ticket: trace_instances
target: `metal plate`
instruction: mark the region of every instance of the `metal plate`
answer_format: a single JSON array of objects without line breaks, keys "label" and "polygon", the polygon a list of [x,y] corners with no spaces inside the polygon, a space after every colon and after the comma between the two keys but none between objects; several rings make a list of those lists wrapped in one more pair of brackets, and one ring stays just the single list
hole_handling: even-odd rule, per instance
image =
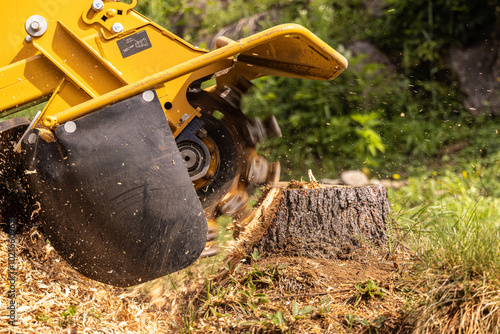
[{"label": "metal plate", "polygon": [[119,48],[123,58],[125,58],[152,47],[152,45],[148,36],[147,32],[144,30],[131,35],[117,41],[117,44]]}]

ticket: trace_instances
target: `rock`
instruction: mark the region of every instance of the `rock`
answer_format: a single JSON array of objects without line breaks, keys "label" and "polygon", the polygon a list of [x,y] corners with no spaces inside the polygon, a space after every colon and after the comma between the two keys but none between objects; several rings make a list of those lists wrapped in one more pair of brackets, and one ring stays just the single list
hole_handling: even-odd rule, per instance
[{"label": "rock", "polygon": [[341,173],[340,177],[340,181],[344,184],[350,186],[361,186],[369,184],[369,180],[367,176],[362,172],[360,171],[352,170],[350,171],[346,171]]},{"label": "rock", "polygon": [[321,184],[330,185],[340,185],[341,183],[342,182],[338,179],[334,179],[324,178],[319,180]]},{"label": "rock", "polygon": [[380,17],[384,14],[384,9],[386,5],[385,1],[381,0],[362,0],[362,2],[368,13],[368,14]]},{"label": "rock", "polygon": [[212,38],[209,44],[211,48],[213,48],[218,37],[224,36],[233,40],[238,40],[242,38],[256,33],[263,30],[262,21],[269,25],[269,22],[273,23],[277,22],[278,14],[277,10],[273,10],[254,15],[247,18],[243,18],[233,24],[223,28]]},{"label": "rock", "polygon": [[469,110],[472,115],[477,116],[487,114],[500,115],[500,41],[485,41],[463,49],[456,48],[450,49],[450,62],[452,70],[458,78],[461,90],[466,96],[464,100],[464,106]]},{"label": "rock", "polygon": [[391,74],[397,71],[396,65],[392,64],[388,57],[375,46],[371,43],[366,41],[357,41],[353,43],[346,46],[346,49],[352,53],[352,56],[364,55],[366,56],[354,64],[353,63],[352,69],[361,72],[364,66],[373,63],[377,64],[384,65],[384,69],[383,70],[384,74]]},{"label": "rock", "polygon": [[380,184],[386,188],[398,189],[409,184],[409,181],[407,180],[397,180],[383,179],[377,180],[379,179],[372,179],[371,181],[370,179],[370,184]]}]

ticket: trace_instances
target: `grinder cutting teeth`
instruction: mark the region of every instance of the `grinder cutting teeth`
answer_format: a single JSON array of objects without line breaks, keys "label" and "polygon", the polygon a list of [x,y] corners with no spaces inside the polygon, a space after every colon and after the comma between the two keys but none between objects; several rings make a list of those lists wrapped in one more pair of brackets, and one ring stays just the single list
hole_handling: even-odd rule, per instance
[{"label": "grinder cutting teeth", "polygon": [[[119,286],[135,285],[187,267],[201,255],[207,240],[207,225],[223,213],[235,218],[235,237],[249,218],[248,197],[257,186],[279,180],[279,163],[270,163],[257,154],[256,146],[263,138],[281,135],[275,117],[262,121],[245,117],[240,108],[241,96],[247,92],[253,79],[268,75],[331,81],[348,65],[346,59],[300,25],[289,24],[278,26],[235,42],[225,37],[219,38],[213,52],[195,48],[133,10],[136,0],[128,4],[115,1],[75,0],[55,13],[46,13],[41,2],[18,0],[0,14],[0,18],[10,32],[0,36],[2,48],[0,56],[0,117],[7,116],[35,103],[48,100],[42,111],[31,121],[19,118],[0,123],[0,224],[14,218],[25,224],[30,220],[35,203],[40,203],[39,218],[44,234],[62,257],[79,272],[95,280]],[[201,86],[210,77],[215,83],[207,89]],[[27,36],[17,40],[11,36]]]},{"label": "grinder cutting teeth", "polygon": [[[210,92],[204,91],[193,85],[188,92],[188,99],[192,105],[200,110],[202,115],[200,120],[205,123],[202,133],[203,140],[210,149],[211,158],[206,163],[206,173],[202,176],[194,173],[190,174],[207,217],[212,220],[223,214],[233,216],[235,223],[235,237],[237,237],[242,227],[240,223],[246,219],[250,212],[248,208],[248,196],[257,187],[264,184],[277,182],[279,178],[279,163],[270,164],[256,152],[256,144],[266,137],[280,136],[281,132],[274,117],[270,116],[270,121],[263,123],[258,120],[249,119],[241,112],[240,107],[241,95],[252,85],[243,78],[239,77],[238,87],[245,87],[245,91],[238,91],[227,87],[222,91]],[[189,169],[193,164],[191,145],[178,140],[178,144],[182,155],[185,151],[186,165]],[[223,117],[219,119],[212,116],[217,110]]]}]

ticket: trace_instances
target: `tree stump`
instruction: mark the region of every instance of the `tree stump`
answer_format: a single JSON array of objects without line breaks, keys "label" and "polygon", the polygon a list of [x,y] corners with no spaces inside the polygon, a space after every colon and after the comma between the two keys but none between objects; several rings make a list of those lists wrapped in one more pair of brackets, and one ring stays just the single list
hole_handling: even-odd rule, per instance
[{"label": "tree stump", "polygon": [[366,244],[381,246],[387,246],[387,238],[385,222],[390,209],[386,189],[380,185],[371,186],[354,186],[314,187],[310,188],[298,187],[291,187],[282,190],[281,195],[274,200],[279,203],[266,231],[253,247],[260,253],[275,254],[282,253],[299,256],[330,258],[339,258]]},{"label": "tree stump", "polygon": [[381,185],[359,186],[321,186],[314,182],[309,183],[292,181],[287,187],[275,187],[267,189],[254,207],[250,221],[229,250],[226,260],[228,264],[219,274],[219,279],[223,278],[242,258],[253,250],[270,255],[279,255],[331,258],[343,258],[355,250],[367,245],[386,246],[388,242],[385,223],[390,210],[386,189]]}]

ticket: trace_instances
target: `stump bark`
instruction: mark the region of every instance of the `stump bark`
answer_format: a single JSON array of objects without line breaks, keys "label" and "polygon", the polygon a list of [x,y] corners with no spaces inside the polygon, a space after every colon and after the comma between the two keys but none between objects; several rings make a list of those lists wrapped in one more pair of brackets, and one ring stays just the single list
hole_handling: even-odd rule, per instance
[{"label": "stump bark", "polygon": [[353,252],[371,245],[383,247],[387,245],[386,221],[390,210],[386,189],[382,185],[360,186],[320,186],[316,183],[293,182],[287,187],[275,187],[267,189],[253,208],[251,219],[242,230],[238,238],[229,249],[224,265],[216,278],[220,282],[226,280],[227,276],[243,258],[254,250],[269,255],[277,255],[331,258],[345,258]]},{"label": "stump bark", "polygon": [[263,235],[253,248],[262,253],[274,254],[281,253],[292,255],[313,257],[318,256],[325,258],[335,258],[351,252],[355,249],[367,244],[379,246],[386,246],[388,242],[385,223],[390,210],[386,189],[380,185],[371,186],[358,186],[350,187],[344,186],[289,189],[283,189],[280,197],[275,199],[279,203],[272,219]]}]

